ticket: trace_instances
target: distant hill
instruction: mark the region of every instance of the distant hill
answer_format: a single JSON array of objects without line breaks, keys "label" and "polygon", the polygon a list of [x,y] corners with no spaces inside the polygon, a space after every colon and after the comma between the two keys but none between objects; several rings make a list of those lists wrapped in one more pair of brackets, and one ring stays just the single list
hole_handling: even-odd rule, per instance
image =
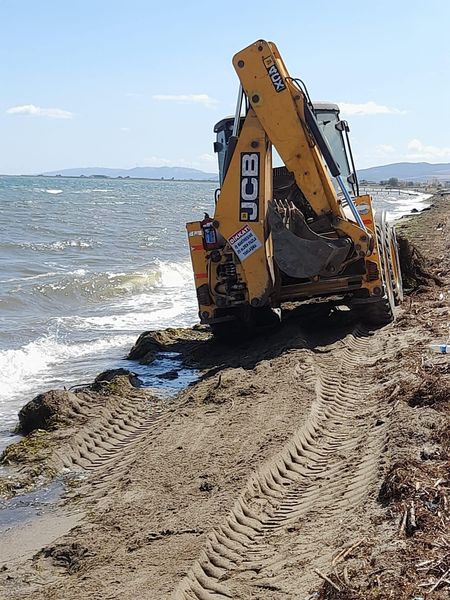
[{"label": "distant hill", "polygon": [[[196,169],[181,167],[137,167],[129,169],[118,169],[99,167],[74,168],[42,173],[47,176],[61,176],[84,177],[100,176],[116,178],[121,177],[176,180],[206,180],[217,181],[218,177],[217,173],[209,173]],[[450,163],[432,164],[424,162],[418,163],[401,162],[358,170],[359,180],[366,180],[376,182],[387,180],[393,177],[406,181],[425,182],[435,178],[441,181],[450,181]]]},{"label": "distant hill", "polygon": [[450,181],[450,163],[432,164],[424,162],[416,163],[401,162],[397,163],[363,169],[358,171],[359,180],[366,180],[376,182],[387,180],[393,177],[403,180],[418,182],[425,182],[433,179],[437,179],[441,181]]},{"label": "distant hill", "polygon": [[117,177],[144,178],[155,179],[196,180],[218,180],[218,175],[214,173],[209,173],[196,169],[180,167],[137,167],[129,169],[118,169],[99,167],[75,168],[65,169],[43,173],[46,176],[62,176],[81,177],[100,176],[116,178]]}]

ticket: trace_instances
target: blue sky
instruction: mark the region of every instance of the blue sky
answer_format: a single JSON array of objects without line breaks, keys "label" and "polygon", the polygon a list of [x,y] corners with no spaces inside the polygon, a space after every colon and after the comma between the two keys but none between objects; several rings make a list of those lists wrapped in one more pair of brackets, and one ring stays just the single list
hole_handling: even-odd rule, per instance
[{"label": "blue sky", "polygon": [[216,164],[212,149],[214,123],[224,115],[233,113],[238,81],[230,62],[234,53],[261,37],[276,42],[292,75],[302,78],[307,84],[312,98],[340,103],[349,122],[357,165],[363,167],[400,161],[450,162],[450,127],[449,122],[450,86],[450,4],[447,0],[358,2],[353,0],[327,1],[223,2],[116,0],[0,0],[0,173],[35,173],[56,169],[85,166],[120,167],[178,165],[216,171]]}]

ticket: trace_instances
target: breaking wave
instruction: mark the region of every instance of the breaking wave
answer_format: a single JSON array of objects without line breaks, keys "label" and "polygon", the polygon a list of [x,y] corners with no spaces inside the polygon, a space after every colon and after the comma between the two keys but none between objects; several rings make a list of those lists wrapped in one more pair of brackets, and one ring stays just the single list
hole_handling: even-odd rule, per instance
[{"label": "breaking wave", "polygon": [[158,261],[148,268],[129,273],[121,272],[89,272],[84,269],[80,269],[54,277],[52,281],[38,282],[32,287],[33,295],[38,294],[54,301],[59,301],[64,304],[83,299],[89,303],[149,293],[160,288],[179,288],[192,285],[191,266],[187,263],[166,263]]},{"label": "breaking wave", "polygon": [[410,190],[396,189],[378,189],[364,188],[361,193],[369,193],[373,198],[376,207],[386,210],[388,221],[394,221],[414,212],[421,211],[430,205],[427,201],[431,196],[431,194]]},{"label": "breaking wave", "polygon": [[[16,412],[8,414],[7,406],[11,404],[11,400],[56,385],[77,382],[91,370],[93,376],[105,365],[110,364],[113,357],[117,360],[124,356],[142,330],[147,329],[192,324],[196,317],[196,303],[191,280],[191,269],[188,263],[163,262],[158,261],[146,270],[132,273],[90,273],[81,268],[64,274],[65,279],[61,279],[61,273],[50,272],[42,275],[51,278],[56,276],[57,281],[51,283],[31,282],[33,293],[44,295],[47,303],[50,299],[54,305],[70,304],[69,315],[56,317],[47,322],[48,333],[18,348],[0,351],[0,413],[8,422],[13,422]],[[87,296],[82,304],[86,307],[95,300],[95,307],[90,310],[83,310],[78,316],[73,313],[82,307],[81,296]],[[73,371],[75,363],[82,371],[77,373]],[[105,298],[110,301],[105,305]]]},{"label": "breaking wave", "polygon": [[75,344],[67,344],[58,340],[56,335],[47,335],[30,342],[18,349],[5,350],[0,352],[0,371],[2,375],[0,383],[0,406],[5,402],[20,394],[40,387],[40,383],[45,381],[45,376],[57,365],[85,356],[89,356],[101,353],[105,353],[115,348],[126,347],[134,341],[135,335],[121,335]]}]

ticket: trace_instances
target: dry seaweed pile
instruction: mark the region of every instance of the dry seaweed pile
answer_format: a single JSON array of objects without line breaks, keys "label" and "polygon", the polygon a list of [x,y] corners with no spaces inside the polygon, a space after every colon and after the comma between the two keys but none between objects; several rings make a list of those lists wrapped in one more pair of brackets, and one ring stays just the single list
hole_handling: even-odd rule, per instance
[{"label": "dry seaweed pile", "polygon": [[450,519],[450,464],[448,460],[424,467],[421,463],[397,463],[390,469],[381,488],[379,500],[387,508],[387,517],[397,525],[396,539],[392,540],[384,554],[379,555],[379,550],[371,541],[359,540],[350,546],[334,559],[331,574],[320,574],[325,581],[317,599],[323,600],[384,600],[393,599],[432,598],[437,600],[450,597],[450,535],[448,530]]},{"label": "dry seaweed pile", "polygon": [[[379,499],[387,508],[388,517],[398,524],[396,539],[392,541],[384,556],[380,556],[372,543],[361,540],[352,545],[333,561],[331,574],[322,576],[325,581],[317,599],[324,600],[376,600],[424,598],[444,599],[450,596],[450,536],[448,530],[450,519],[450,464],[448,460],[439,464],[424,468],[422,464],[398,463],[391,468],[381,488]],[[356,559],[346,564],[341,561],[351,559],[356,554]]]},{"label": "dry seaweed pile", "polygon": [[415,291],[420,291],[421,288],[427,288],[434,284],[443,285],[442,281],[437,275],[433,274],[427,260],[415,245],[406,237],[399,234],[397,237],[399,252],[400,264],[403,282],[405,290],[410,292]]},{"label": "dry seaweed pile", "polygon": [[[417,459],[402,458],[392,464],[385,475],[377,500],[382,508],[376,540],[358,540],[346,548],[333,560],[329,574],[319,573],[324,582],[318,596],[311,596],[318,600],[359,600],[442,599],[450,597],[450,383],[448,363],[418,368],[414,379],[400,382],[387,395],[390,403],[404,402],[416,411],[438,411],[442,425],[431,431],[424,447]],[[380,530],[389,530],[388,540],[380,545]]]},{"label": "dry seaweed pile", "polygon": [[403,536],[408,540],[402,551],[404,563],[411,565],[401,573],[400,583],[405,592],[416,593],[420,590],[429,595],[433,592],[446,589],[446,594],[450,593],[450,536],[448,530],[450,519],[450,462],[447,455],[443,460],[431,460],[427,463],[404,462],[395,464],[387,475],[380,491],[380,501],[387,506],[395,518],[399,518],[399,536]]}]

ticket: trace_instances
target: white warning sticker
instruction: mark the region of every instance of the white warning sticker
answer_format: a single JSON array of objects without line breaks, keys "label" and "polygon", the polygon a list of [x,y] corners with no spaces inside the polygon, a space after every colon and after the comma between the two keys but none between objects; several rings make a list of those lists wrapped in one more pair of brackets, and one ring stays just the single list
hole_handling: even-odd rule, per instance
[{"label": "white warning sticker", "polygon": [[249,225],[245,225],[229,238],[229,242],[239,259],[243,261],[247,258],[254,252],[262,246],[262,244]]}]

